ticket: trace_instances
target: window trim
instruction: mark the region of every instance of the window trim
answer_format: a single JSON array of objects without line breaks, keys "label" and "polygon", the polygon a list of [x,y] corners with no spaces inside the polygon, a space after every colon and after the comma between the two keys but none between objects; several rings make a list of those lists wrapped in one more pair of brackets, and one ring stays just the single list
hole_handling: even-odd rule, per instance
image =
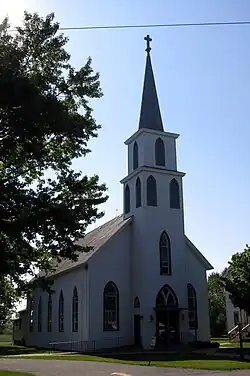
[{"label": "window trim", "polygon": [[38,310],[37,325],[37,330],[38,332],[42,332],[42,298],[40,295],[38,303]]},{"label": "window trim", "polygon": [[[156,207],[157,205],[157,183],[155,178],[153,175],[149,175],[147,178],[146,184],[147,194],[147,206],[151,206]],[[152,187],[154,190],[154,198],[152,195]],[[149,190],[149,184],[154,184],[154,188],[152,185]],[[151,192],[150,190],[151,188]],[[149,194],[150,192],[150,196]]]},{"label": "window trim", "polygon": [[142,201],[141,192],[142,194],[141,185],[141,181],[140,177],[137,177],[136,182],[136,208],[141,207],[142,205]]},{"label": "window trim", "polygon": [[129,213],[131,209],[130,204],[130,188],[128,184],[125,185],[124,198],[124,213],[127,214]]},{"label": "window trim", "polygon": [[139,166],[139,158],[138,143],[135,141],[133,145],[133,170],[137,169]]},{"label": "window trim", "polygon": [[[119,331],[119,291],[116,285],[113,281],[109,281],[105,286],[103,292],[103,331],[106,332],[110,332]],[[108,286],[112,286],[114,290],[115,296],[115,310],[107,309],[106,306],[107,293],[106,290],[110,287]],[[116,320],[112,320],[112,315],[114,315]],[[110,327],[111,324],[114,327]],[[111,296],[112,298],[112,293]]]},{"label": "window trim", "polygon": [[[171,254],[171,246],[169,237],[165,230],[163,231],[160,237],[159,244],[160,265],[160,275],[172,275],[172,271]],[[167,250],[167,255],[168,260],[163,260],[162,255],[162,248],[168,249]],[[163,245],[162,243],[163,237],[166,237],[167,245]],[[168,268],[167,271],[165,271],[163,270],[167,268]],[[167,265],[164,265],[165,264]]]},{"label": "window trim", "polygon": [[52,332],[52,298],[51,293],[49,293],[47,305],[47,332]]},{"label": "window trim", "polygon": [[[188,326],[190,330],[197,330],[198,328],[198,321],[197,302],[197,296],[196,291],[194,287],[191,283],[188,283],[187,286],[188,307]],[[192,306],[195,307],[191,309],[190,306],[190,302],[192,299]],[[192,295],[190,295],[190,290],[192,293]],[[194,317],[192,320],[191,317]]]},{"label": "window trim", "polygon": [[79,305],[78,292],[76,286],[74,286],[72,298],[72,332],[78,332],[79,312]]},{"label": "window trim", "polygon": [[169,190],[170,208],[173,209],[180,209],[180,187],[178,181],[174,178],[172,178],[169,184]]},{"label": "window trim", "polygon": [[136,309],[140,308],[140,301],[137,295],[134,300],[134,308]]},{"label": "window trim", "polygon": [[165,150],[165,146],[164,142],[161,137],[158,137],[155,142],[155,162],[156,166],[158,166],[165,167],[166,165]]},{"label": "window trim", "polygon": [[63,292],[61,289],[59,297],[58,314],[58,331],[60,332],[64,332],[64,299]]}]

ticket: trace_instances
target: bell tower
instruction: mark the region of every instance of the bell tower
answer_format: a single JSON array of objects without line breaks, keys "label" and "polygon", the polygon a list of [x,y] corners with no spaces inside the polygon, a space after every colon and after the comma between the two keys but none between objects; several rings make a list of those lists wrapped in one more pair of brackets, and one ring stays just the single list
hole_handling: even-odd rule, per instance
[{"label": "bell tower", "polygon": [[157,93],[150,54],[151,49],[150,44],[152,40],[148,34],[145,38],[146,44],[146,63],[138,130],[124,143],[128,146],[128,175],[121,182],[124,186],[124,214],[125,218],[132,215],[137,215],[139,208],[155,207],[167,209],[178,209],[180,214],[183,208],[182,191],[182,178],[185,174],[177,171],[176,144],[176,139],[180,136],[175,133],[165,132],[163,125]]}]

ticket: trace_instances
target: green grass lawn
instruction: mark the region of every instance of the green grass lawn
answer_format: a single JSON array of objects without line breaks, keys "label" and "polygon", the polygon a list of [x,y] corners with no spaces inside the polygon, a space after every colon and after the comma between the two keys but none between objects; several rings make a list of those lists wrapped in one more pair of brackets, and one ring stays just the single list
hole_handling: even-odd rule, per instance
[{"label": "green grass lawn", "polygon": [[[164,367],[199,369],[210,370],[231,370],[250,369],[250,362],[243,362],[235,360],[215,359],[209,359],[205,357],[200,356],[199,359],[179,359],[175,357],[160,361],[152,360],[151,366]],[[148,366],[148,360],[128,360],[113,358],[107,358],[99,356],[83,355],[64,355],[66,356],[45,355],[25,356],[27,355],[21,357],[25,359],[60,360],[65,361],[69,360],[76,361],[90,361],[101,362],[116,363],[129,364],[141,366]]]},{"label": "green grass lawn", "polygon": [[12,342],[12,334],[0,334],[0,344],[2,343],[7,343],[5,342],[10,343]]},{"label": "green grass lawn", "polygon": [[33,376],[32,374],[28,373],[13,372],[11,371],[1,371],[0,369],[0,376]]}]

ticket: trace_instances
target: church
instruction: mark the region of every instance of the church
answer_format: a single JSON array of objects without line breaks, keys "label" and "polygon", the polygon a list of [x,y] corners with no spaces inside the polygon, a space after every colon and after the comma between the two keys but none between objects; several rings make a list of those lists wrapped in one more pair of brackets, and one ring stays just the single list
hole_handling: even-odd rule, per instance
[{"label": "church", "polygon": [[13,335],[15,342],[22,341],[28,346],[47,347],[52,346],[59,349],[75,349],[83,352],[131,345],[135,344],[149,350],[154,341],[158,347],[168,347],[197,340],[204,341],[210,340],[207,282],[207,271],[214,268],[185,234],[182,180],[185,174],[177,169],[176,144],[178,134],[164,131],[151,61],[151,38],[146,36],[146,63],[138,130],[125,141],[128,153],[128,173],[120,182],[123,186],[124,204],[123,214],[88,233],[80,243],[91,248],[89,252],[80,254],[76,263],[64,259],[47,278],[54,279],[53,294],[36,289],[27,301],[27,308],[21,312],[14,325]]}]

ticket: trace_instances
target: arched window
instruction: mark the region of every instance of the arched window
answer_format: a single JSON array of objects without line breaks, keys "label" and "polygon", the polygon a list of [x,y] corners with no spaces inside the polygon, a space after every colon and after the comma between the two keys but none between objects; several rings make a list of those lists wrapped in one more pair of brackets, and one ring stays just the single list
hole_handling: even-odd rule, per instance
[{"label": "arched window", "polygon": [[139,176],[136,181],[136,207],[141,207],[141,182]]},{"label": "arched window", "polygon": [[168,285],[164,285],[158,293],[156,299],[156,308],[164,308],[169,307],[174,308],[178,308],[178,301],[176,296],[174,292]]},{"label": "arched window", "polygon": [[37,319],[38,323],[38,332],[41,332],[42,330],[42,300],[41,296],[40,296],[38,304],[38,321]]},{"label": "arched window", "polygon": [[187,286],[188,302],[188,310],[189,324],[189,328],[192,329],[196,329],[198,328],[197,311],[197,303],[196,292],[193,286],[189,283]]},{"label": "arched window", "polygon": [[156,142],[155,143],[155,157],[156,165],[161,166],[165,166],[165,146],[163,140],[161,138],[157,138]]},{"label": "arched window", "polygon": [[31,297],[29,303],[29,331],[32,332],[33,332],[34,328],[34,299],[35,298]]},{"label": "arched window", "polygon": [[155,178],[151,175],[147,178],[147,205],[150,206],[157,206],[157,189],[156,182]]},{"label": "arched window", "polygon": [[138,145],[136,141],[135,140],[133,147],[133,168],[134,170],[138,168]]},{"label": "arched window", "polygon": [[78,295],[76,286],[75,286],[73,291],[72,302],[72,331],[74,332],[78,332]]},{"label": "arched window", "polygon": [[105,287],[104,289],[103,304],[103,314],[104,324],[103,322],[104,331],[118,331],[119,329],[119,293],[118,289],[114,283],[112,282],[108,282]]},{"label": "arched window", "polygon": [[49,293],[47,309],[47,331],[50,332],[52,331],[52,298],[50,293]]},{"label": "arched window", "polygon": [[140,302],[138,297],[136,297],[134,301],[134,308],[140,308]]},{"label": "arched window", "polygon": [[180,209],[180,198],[179,189],[179,185],[176,179],[174,178],[173,178],[170,183],[170,208]]},{"label": "arched window", "polygon": [[160,258],[160,274],[163,275],[171,275],[172,272],[171,267],[171,252],[170,241],[168,236],[165,231],[161,235],[159,244]]},{"label": "arched window", "polygon": [[59,298],[58,316],[58,328],[59,332],[63,332],[64,330],[64,299],[62,290],[61,290]]},{"label": "arched window", "polygon": [[124,206],[125,214],[129,213],[130,211],[130,190],[128,185],[126,185],[125,188]]}]

